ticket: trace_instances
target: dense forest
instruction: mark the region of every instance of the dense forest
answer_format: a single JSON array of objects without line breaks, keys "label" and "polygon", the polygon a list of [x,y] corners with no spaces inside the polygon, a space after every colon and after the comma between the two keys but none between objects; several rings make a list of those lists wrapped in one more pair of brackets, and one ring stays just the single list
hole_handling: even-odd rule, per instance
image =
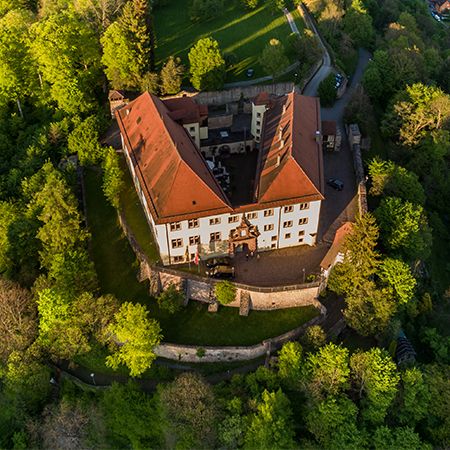
[{"label": "dense forest", "polygon": [[[62,377],[56,380],[55,364],[72,360],[98,346],[108,349],[106,364],[113,369],[126,365],[132,377],[140,375],[156,359],[152,349],[162,339],[159,325],[145,305],[118,301],[110,292],[101,292],[90,252],[90,233],[84,216],[80,167],[73,163],[75,154],[81,167],[92,166],[102,175],[104,196],[117,209],[123,182],[117,152],[98,143],[111,121],[107,103],[108,87],[176,93],[187,78],[178,58],[169,58],[162,67],[155,67],[158,37],[154,31],[160,4],[139,0],[0,0],[0,448],[243,448],[406,449],[443,448],[450,446],[450,263],[450,28],[434,20],[423,0],[305,0],[333,53],[335,65],[351,76],[360,46],[374,53],[362,82],[345,112],[348,121],[357,122],[371,141],[371,150],[364,155],[368,177],[370,214],[358,218],[346,243],[345,259],[331,272],[328,294],[345,298],[344,319],[362,344],[327,337],[320,327],[311,327],[299,342],[287,343],[266,367],[211,383],[199,373],[178,374],[167,369],[155,385],[130,382],[99,390]],[[418,355],[407,364],[396,364],[394,359],[397,337],[404,332]],[[194,1],[196,11],[219,11],[205,1]],[[245,0],[241,6],[255,8],[261,2]],[[276,0],[273,9],[284,7],[284,1]],[[219,73],[227,60],[219,58]]]}]

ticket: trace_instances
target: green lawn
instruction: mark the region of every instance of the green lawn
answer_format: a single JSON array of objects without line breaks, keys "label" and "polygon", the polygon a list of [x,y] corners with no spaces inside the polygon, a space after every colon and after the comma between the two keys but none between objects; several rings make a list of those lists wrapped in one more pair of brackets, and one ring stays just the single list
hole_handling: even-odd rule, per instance
[{"label": "green lawn", "polygon": [[86,169],[85,180],[89,226],[92,236],[91,252],[99,278],[100,288],[103,293],[112,293],[121,301],[135,301],[148,305],[152,317],[160,322],[165,341],[197,345],[253,345],[264,339],[281,334],[306,322],[318,314],[318,310],[312,307],[295,308],[266,312],[253,310],[248,317],[240,317],[236,308],[221,307],[218,313],[208,313],[206,306],[197,302],[192,302],[185,308],[173,315],[159,309],[155,300],[149,296],[146,283],[138,283],[136,276],[138,267],[135,256],[127,240],[122,234],[118,224],[115,210],[106,201],[101,188],[101,173],[94,169]]},{"label": "green lawn", "polygon": [[[225,54],[234,54],[237,62],[227,71],[227,82],[241,80],[246,78],[245,71],[249,68],[255,68],[254,78],[267,75],[258,63],[258,57],[271,38],[278,38],[285,46],[288,51],[288,37],[291,31],[282,11],[273,12],[268,2],[263,2],[261,6],[252,11],[245,9],[241,0],[225,0],[225,7],[220,17],[202,23],[192,23],[189,18],[189,1],[183,0],[169,0],[168,5],[157,8],[155,12],[155,24],[157,45],[156,50],[156,62],[159,67],[170,55],[181,57],[184,64],[188,67],[188,60],[187,56],[190,48],[201,38],[211,36],[219,42],[220,47]],[[300,31],[303,27],[303,22],[299,14],[295,11],[294,18]]]}]

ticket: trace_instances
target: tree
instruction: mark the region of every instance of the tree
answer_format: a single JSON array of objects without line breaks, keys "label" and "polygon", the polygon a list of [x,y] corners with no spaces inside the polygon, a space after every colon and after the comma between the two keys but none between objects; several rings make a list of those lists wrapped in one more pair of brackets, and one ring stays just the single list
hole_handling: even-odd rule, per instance
[{"label": "tree", "polygon": [[245,435],[245,447],[251,449],[283,449],[295,447],[293,420],[289,400],[281,390],[274,392],[269,392],[265,389],[262,394],[261,399],[256,406],[256,412],[251,416],[248,428]]},{"label": "tree", "polygon": [[218,413],[216,402],[212,388],[198,375],[194,373],[184,373],[177,377],[175,381],[162,389],[160,396],[161,405],[164,411],[166,419],[170,425],[176,431],[178,438],[183,444],[189,448],[195,448],[202,447],[213,448],[216,437],[216,432]]},{"label": "tree", "polygon": [[88,112],[96,106],[96,91],[101,83],[100,58],[98,45],[96,37],[88,23],[80,19],[72,12],[66,10],[56,14],[52,14],[36,23],[31,28],[31,51],[36,61],[44,83],[49,85],[51,99],[57,103],[60,108],[69,114],[75,114]]},{"label": "tree", "polygon": [[336,395],[347,387],[350,371],[348,364],[349,358],[349,353],[347,349],[336,345],[332,343],[330,343],[321,348],[315,353],[309,354],[306,363],[306,381],[309,391],[314,397],[321,398],[325,395]]},{"label": "tree", "polygon": [[380,225],[382,241],[388,250],[394,253],[403,256],[410,261],[417,259],[426,260],[430,254],[432,237],[423,207],[401,199],[396,197],[387,197],[382,199],[379,206],[375,211],[375,215]]},{"label": "tree", "polygon": [[393,161],[385,161],[376,156],[369,164],[369,174],[371,182],[370,194],[376,196],[380,195],[389,196],[395,196],[411,202],[423,205],[425,202],[425,193],[417,175],[415,173],[395,164]]},{"label": "tree", "polygon": [[105,73],[113,88],[117,89],[130,88],[136,88],[140,86],[142,77],[153,68],[152,60],[153,44],[152,40],[153,32],[151,24],[150,2],[143,0],[130,0],[124,6],[120,18],[108,27],[101,39],[103,50],[102,62],[105,66]]},{"label": "tree", "polygon": [[131,376],[139,376],[149,368],[156,357],[153,350],[156,345],[158,345],[161,339],[161,330],[159,324],[153,319],[148,318],[148,311],[143,305],[124,302],[114,317],[114,322],[109,325],[108,330],[110,334],[111,346],[114,352],[106,358],[106,362],[107,366],[117,369],[119,365],[124,364],[130,369]]},{"label": "tree", "polygon": [[[358,413],[358,409],[354,403],[345,396],[330,396],[320,402],[314,403],[311,409],[306,416],[306,423],[309,432],[313,434],[319,444],[324,448],[358,448],[358,446],[354,447],[350,447],[350,441],[357,440],[359,432],[356,426],[356,421]],[[336,440],[343,441],[347,441],[345,447],[336,445]]]},{"label": "tree", "polygon": [[335,84],[336,82],[334,73],[330,73],[319,85],[318,92],[322,106],[330,106],[336,101],[337,97],[337,90]]},{"label": "tree", "polygon": [[214,294],[218,302],[224,305],[226,305],[234,301],[236,297],[236,288],[233,283],[224,280],[219,282],[215,284],[214,289]]},{"label": "tree", "polygon": [[399,304],[405,304],[412,300],[417,282],[411,273],[410,267],[404,262],[402,260],[390,258],[386,258],[382,262],[379,269],[378,275],[383,283],[389,288]]},{"label": "tree", "polygon": [[317,351],[321,347],[325,346],[327,337],[325,332],[320,325],[315,325],[308,327],[304,335],[301,339],[306,351]]},{"label": "tree", "polygon": [[2,344],[0,348],[0,361],[6,362],[10,354],[15,351],[22,352],[29,347],[36,337],[37,333],[36,307],[32,299],[30,292],[19,285],[0,277],[0,341]]},{"label": "tree", "polygon": [[410,86],[407,86],[405,90],[399,93],[395,99],[392,109],[388,111],[382,125],[385,133],[391,136],[398,136],[401,143],[408,147],[416,146],[430,131],[438,130],[447,122],[450,117],[450,96],[437,87],[417,83]]},{"label": "tree", "polygon": [[163,94],[176,94],[180,91],[183,77],[185,69],[181,62],[180,58],[175,58],[171,55],[166,62],[161,70],[160,76],[161,80],[161,89]]},{"label": "tree", "polygon": [[404,370],[401,374],[401,380],[397,403],[395,410],[395,418],[403,425],[413,426],[427,416],[431,399],[431,395],[423,374],[418,368],[412,367]]},{"label": "tree", "polygon": [[184,304],[185,296],[184,294],[175,284],[171,283],[157,298],[158,304],[160,308],[167,311],[172,314],[180,310]]},{"label": "tree", "polygon": [[163,446],[163,438],[160,420],[157,409],[156,400],[150,398],[144,394],[136,384],[129,381],[126,385],[113,382],[110,389],[105,390],[100,402],[100,406],[105,419],[105,423],[112,438],[113,442],[117,448],[159,448]]},{"label": "tree", "polygon": [[191,81],[193,86],[198,90],[211,90],[220,89],[223,85],[225,74],[225,62],[217,41],[211,38],[205,38],[199,40],[190,50],[188,55],[190,66]]},{"label": "tree", "polygon": [[288,65],[289,61],[285,54],[284,47],[280,41],[274,38],[272,38],[263,50],[261,55],[259,61],[265,72],[269,74],[274,79],[283,72]]},{"label": "tree", "polygon": [[0,19],[0,104],[5,104],[11,101],[16,101],[18,106],[20,115],[22,115],[21,101],[26,97],[31,95],[36,87],[36,84],[32,75],[35,69],[35,65],[31,57],[29,45],[29,35],[28,31],[32,21],[32,16],[29,11],[17,9],[10,12]]},{"label": "tree", "polygon": [[196,22],[205,21],[216,17],[222,13],[224,4],[224,0],[193,0],[190,10],[190,15],[191,21]]},{"label": "tree", "polygon": [[362,415],[364,419],[373,424],[379,424],[383,423],[388,409],[396,396],[399,379],[395,364],[390,356],[385,351],[378,348],[373,348],[366,352],[359,351],[351,356],[350,361],[350,365],[352,372],[352,378],[357,392],[361,401],[361,405]]},{"label": "tree", "polygon": [[421,441],[420,437],[413,429],[408,427],[396,428],[390,428],[386,426],[380,426],[375,431],[372,439],[373,445],[375,450],[397,450],[401,448],[412,450],[431,450],[432,448],[430,445]]},{"label": "tree", "polygon": [[302,349],[301,345],[297,342],[288,342],[283,345],[280,351],[278,357],[278,372],[280,377],[292,383],[299,382],[300,378],[301,371],[302,355]]},{"label": "tree", "polygon": [[352,39],[358,47],[368,47],[371,45],[374,35],[374,30],[372,24],[372,19],[361,0],[352,0],[351,5],[346,11],[343,21],[343,28],[345,32],[349,34]]},{"label": "tree", "polygon": [[379,232],[374,216],[369,213],[361,217],[357,217],[355,222],[351,231],[346,237],[344,244],[344,258],[342,263],[338,263],[334,268],[329,278],[328,285],[330,289],[339,294],[349,294],[359,289],[361,285],[365,285],[367,280],[376,273],[379,262],[379,254],[376,248]]},{"label": "tree", "polygon": [[102,161],[104,154],[104,150],[99,142],[100,125],[96,116],[89,116],[83,121],[78,123],[72,132],[68,135],[68,149],[70,153],[77,154],[81,165],[95,165]]},{"label": "tree", "polygon": [[103,170],[103,185],[102,185],[105,196],[109,202],[114,208],[119,209],[120,203],[120,195],[124,187],[123,171],[120,166],[119,158],[115,150],[111,147],[106,149],[104,153]]}]

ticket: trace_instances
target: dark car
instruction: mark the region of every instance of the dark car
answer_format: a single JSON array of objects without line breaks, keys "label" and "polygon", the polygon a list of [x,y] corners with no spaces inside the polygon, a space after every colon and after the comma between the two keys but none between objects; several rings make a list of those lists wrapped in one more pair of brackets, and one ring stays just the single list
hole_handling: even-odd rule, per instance
[{"label": "dark car", "polygon": [[249,78],[253,77],[254,73],[254,69],[250,68],[248,70],[247,68],[246,75]]},{"label": "dark car", "polygon": [[334,189],[340,191],[342,191],[344,187],[344,183],[340,180],[335,178],[331,178],[327,180],[327,184]]},{"label": "dark car", "polygon": [[206,260],[205,264],[207,268],[213,268],[219,265],[223,265],[230,266],[231,264],[231,259],[228,257],[222,257],[220,258],[214,258],[207,260]]},{"label": "dark car", "polygon": [[212,278],[223,279],[230,279],[234,278],[235,273],[234,272],[234,268],[233,266],[225,265],[217,265],[206,272],[206,275]]}]

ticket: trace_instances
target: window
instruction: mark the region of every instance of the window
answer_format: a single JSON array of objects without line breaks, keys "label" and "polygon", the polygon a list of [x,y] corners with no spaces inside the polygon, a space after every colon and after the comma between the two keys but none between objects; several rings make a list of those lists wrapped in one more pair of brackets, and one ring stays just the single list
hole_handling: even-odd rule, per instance
[{"label": "window", "polygon": [[239,218],[240,217],[236,215],[234,216],[230,216],[228,219],[228,223],[233,223],[238,222]]},{"label": "window", "polygon": [[290,239],[291,237],[291,233],[286,233],[284,237],[286,239]]},{"label": "window", "polygon": [[272,241],[276,241],[277,240],[277,236],[275,235],[274,234],[271,238]]},{"label": "window", "polygon": [[274,242],[272,245],[271,243],[271,248],[274,249],[276,248],[276,244]]},{"label": "window", "polygon": [[304,230],[300,230],[298,233],[299,236],[304,236],[305,232]]},{"label": "window", "polygon": [[189,239],[189,245],[195,245],[200,244],[200,236],[190,236]]},{"label": "window", "polygon": [[298,241],[299,243],[303,243],[304,239],[303,238],[299,238]]},{"label": "window", "polygon": [[293,212],[294,208],[292,205],[290,206],[285,206],[284,209],[284,213],[288,213]]},{"label": "window", "polygon": [[213,232],[215,233],[210,233],[210,242],[216,242],[221,240],[221,233],[219,232]]},{"label": "window", "polygon": [[258,216],[256,212],[252,213],[248,213],[247,216],[248,219],[256,219]]},{"label": "window", "polygon": [[267,209],[269,210],[265,210],[264,213],[264,217],[266,217],[273,216],[274,212],[274,210],[272,209]]},{"label": "window", "polygon": [[172,239],[171,244],[172,242],[172,248],[179,248],[183,246],[183,241],[180,237],[179,239]]},{"label": "window", "polygon": [[181,230],[181,222],[173,222],[175,223],[170,223],[170,231],[176,231]]},{"label": "window", "polygon": [[293,223],[292,221],[286,221],[283,223],[283,227],[285,228],[289,228],[292,227]]},{"label": "window", "polygon": [[308,223],[308,218],[301,218],[298,223],[299,225],[303,225]]},{"label": "window", "polygon": [[259,118],[261,117],[261,113],[259,112],[257,112],[256,117]]},{"label": "window", "polygon": [[215,217],[217,218],[213,218],[209,220],[209,224],[212,225],[220,224],[221,220],[219,217]]},{"label": "window", "polygon": [[173,262],[176,263],[184,262],[184,256],[174,256],[173,258]]},{"label": "window", "polygon": [[199,227],[199,224],[198,219],[190,219],[188,222],[188,228],[195,228]]},{"label": "window", "polygon": [[272,224],[267,224],[269,225],[264,225],[264,231],[272,231],[274,229],[274,225]]},{"label": "window", "polygon": [[302,210],[309,209],[309,203],[301,203],[299,206],[301,211]]}]

